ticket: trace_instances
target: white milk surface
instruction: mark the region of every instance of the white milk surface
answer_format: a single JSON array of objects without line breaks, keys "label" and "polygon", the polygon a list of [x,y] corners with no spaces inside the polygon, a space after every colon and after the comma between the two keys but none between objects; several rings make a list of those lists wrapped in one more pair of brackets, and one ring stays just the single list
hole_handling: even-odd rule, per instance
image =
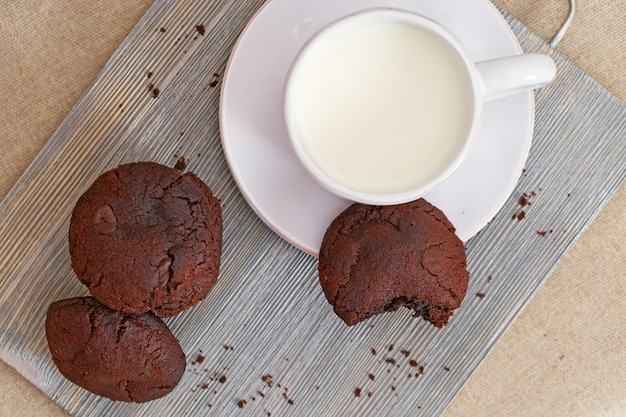
[{"label": "white milk surface", "polygon": [[426,30],[405,22],[369,16],[360,17],[331,28],[315,39],[294,68],[290,80],[292,92],[287,98],[288,113],[307,154],[326,174],[345,186],[365,192],[397,192],[431,180],[459,152],[470,123],[471,90],[461,59],[452,48],[437,36]]}]

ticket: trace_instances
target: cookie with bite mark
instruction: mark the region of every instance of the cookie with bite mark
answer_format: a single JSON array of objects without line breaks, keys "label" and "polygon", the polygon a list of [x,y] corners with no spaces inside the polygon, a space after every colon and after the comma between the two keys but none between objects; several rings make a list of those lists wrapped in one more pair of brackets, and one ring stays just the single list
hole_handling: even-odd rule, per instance
[{"label": "cookie with bite mark", "polygon": [[466,268],[466,256],[463,242],[456,236],[454,226],[440,210],[422,198],[412,202],[398,205],[380,206],[353,204],[335,218],[325,233],[321,246],[318,267],[321,286],[327,299],[338,316],[347,324],[352,326],[375,315],[407,307],[438,328],[445,326],[456,308],[460,306],[468,286],[469,274]]}]

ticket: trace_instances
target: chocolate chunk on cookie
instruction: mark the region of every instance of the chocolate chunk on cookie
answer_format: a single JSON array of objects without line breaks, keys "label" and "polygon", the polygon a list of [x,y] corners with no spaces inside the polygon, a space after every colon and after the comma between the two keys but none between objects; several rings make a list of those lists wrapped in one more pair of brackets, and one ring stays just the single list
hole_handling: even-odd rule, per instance
[{"label": "chocolate chunk on cookie", "polygon": [[92,297],[78,298],[60,300],[52,304],[48,309],[45,326],[47,339],[53,361],[64,376],[74,383],[94,393],[114,400],[132,402],[145,402],[164,396],[174,389],[184,374],[186,361],[185,356],[178,342],[162,320],[151,313],[136,315],[119,312],[105,307]]},{"label": "chocolate chunk on cookie", "polygon": [[463,242],[456,236],[454,227],[442,212],[422,198],[409,203],[389,206],[373,206],[355,203],[341,213],[330,225],[324,236],[319,255],[319,270],[320,282],[326,297],[339,317],[350,326],[377,314],[396,310],[403,306],[414,310],[416,316],[421,316],[438,328],[446,325],[455,308],[459,307],[464,297],[469,279]]},{"label": "chocolate chunk on cookie", "polygon": [[178,170],[150,162],[140,162],[120,166],[101,175],[79,199],[72,213],[69,231],[69,244],[72,266],[80,281],[87,285],[91,294],[107,307],[129,313],[139,314],[150,311],[161,317],[171,316],[194,305],[205,297],[217,280],[222,246],[222,215],[219,202],[208,187],[194,173],[181,174]]}]

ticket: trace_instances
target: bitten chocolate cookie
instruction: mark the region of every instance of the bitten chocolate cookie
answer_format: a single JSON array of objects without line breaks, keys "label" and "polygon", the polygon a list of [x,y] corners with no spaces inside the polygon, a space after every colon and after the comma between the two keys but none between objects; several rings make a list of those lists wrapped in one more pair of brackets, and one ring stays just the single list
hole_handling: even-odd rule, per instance
[{"label": "bitten chocolate cookie", "polygon": [[115,400],[131,402],[145,402],[164,396],[173,390],[184,374],[186,361],[185,356],[178,342],[162,320],[151,313],[137,315],[127,314],[106,308],[92,297],[80,297],[57,301],[48,308],[45,327],[47,340],[54,362],[62,374],[72,382],[96,394]]},{"label": "bitten chocolate cookie", "polygon": [[321,285],[326,296],[338,316],[350,326],[377,314],[396,310],[403,306],[414,310],[416,316],[421,316],[437,327],[445,326],[454,309],[459,307],[467,289],[469,274],[466,268],[466,257],[462,241],[456,236],[454,227],[441,211],[424,200],[420,199],[406,204],[387,206],[374,206],[354,204],[341,213],[331,224],[324,236],[319,257],[319,273]]},{"label": "bitten chocolate cookie", "polygon": [[219,202],[208,187],[193,173],[182,174],[175,169],[149,162],[140,162],[120,166],[103,174],[93,184],[79,199],[72,213],[69,231],[69,244],[72,266],[80,281],[87,285],[91,294],[107,307],[129,313],[142,313],[150,311],[161,317],[171,316],[194,305],[208,294],[218,277],[222,244],[222,216]]}]

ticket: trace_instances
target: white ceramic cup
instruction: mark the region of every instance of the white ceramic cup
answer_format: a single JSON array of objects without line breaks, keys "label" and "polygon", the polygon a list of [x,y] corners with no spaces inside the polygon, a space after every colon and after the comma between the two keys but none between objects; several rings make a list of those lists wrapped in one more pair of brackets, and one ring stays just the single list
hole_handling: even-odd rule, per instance
[{"label": "white ceramic cup", "polygon": [[461,43],[448,31],[432,20],[410,12],[385,8],[365,10],[338,20],[325,27],[310,39],[301,50],[291,66],[285,85],[283,104],[285,128],[296,155],[309,174],[330,192],[350,200],[368,204],[382,205],[397,204],[415,200],[432,190],[456,170],[470,150],[479,130],[483,103],[546,85],[556,76],[556,66],[548,55],[526,54],[476,63],[470,60]]}]

